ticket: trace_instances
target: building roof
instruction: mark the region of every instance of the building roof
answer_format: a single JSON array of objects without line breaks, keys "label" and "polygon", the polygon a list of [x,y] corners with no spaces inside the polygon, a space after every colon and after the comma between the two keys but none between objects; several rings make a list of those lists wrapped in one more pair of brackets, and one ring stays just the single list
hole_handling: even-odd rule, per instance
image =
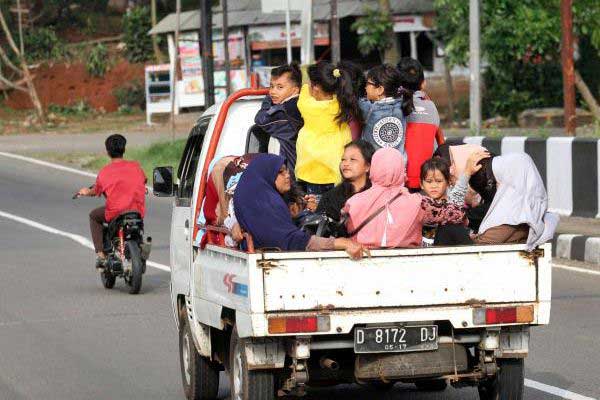
[{"label": "building roof", "polygon": [[[261,12],[261,0],[228,0],[228,22],[230,27],[277,24],[285,23],[285,14],[266,14]],[[421,14],[434,12],[433,0],[389,0],[393,14]],[[364,15],[367,8],[376,8],[378,4],[376,0],[338,0],[338,18]],[[180,19],[180,32],[198,30],[200,26],[200,10],[181,12]],[[318,21],[326,21],[330,19],[330,0],[313,0],[313,20]],[[176,25],[176,14],[172,13],[163,18],[148,34],[161,34],[174,32]],[[222,24],[222,15],[219,9],[214,9],[213,20],[213,26],[219,28]],[[300,12],[291,12],[291,22],[300,22]]]}]

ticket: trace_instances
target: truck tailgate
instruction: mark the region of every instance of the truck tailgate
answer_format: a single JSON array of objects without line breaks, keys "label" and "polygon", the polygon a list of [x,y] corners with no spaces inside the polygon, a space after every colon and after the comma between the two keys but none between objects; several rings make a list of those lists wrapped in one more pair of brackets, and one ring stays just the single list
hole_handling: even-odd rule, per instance
[{"label": "truck tailgate", "polygon": [[500,246],[441,248],[401,250],[376,250],[371,257],[357,262],[350,260],[343,252],[309,253],[265,253],[263,261],[264,299],[266,312],[340,308],[346,309],[386,307],[424,306],[481,303],[534,302],[537,298],[537,269],[535,260],[525,256],[524,246]]}]

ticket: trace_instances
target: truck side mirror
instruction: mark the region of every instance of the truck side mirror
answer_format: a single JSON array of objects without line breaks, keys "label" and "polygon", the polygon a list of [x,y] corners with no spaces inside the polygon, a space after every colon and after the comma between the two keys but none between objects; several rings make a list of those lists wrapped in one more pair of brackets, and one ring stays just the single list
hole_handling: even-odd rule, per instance
[{"label": "truck side mirror", "polygon": [[154,168],[153,173],[153,192],[155,196],[162,197],[170,197],[174,195],[175,190],[175,186],[173,183],[173,167],[168,166],[166,167],[158,167]]}]

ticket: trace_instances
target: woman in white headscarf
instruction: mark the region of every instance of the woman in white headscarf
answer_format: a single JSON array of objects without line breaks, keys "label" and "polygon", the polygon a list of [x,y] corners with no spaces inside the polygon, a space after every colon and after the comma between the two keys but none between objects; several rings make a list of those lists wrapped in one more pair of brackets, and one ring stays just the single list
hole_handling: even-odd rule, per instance
[{"label": "woman in white headscarf", "polygon": [[467,244],[471,242],[477,244],[494,244],[527,243],[529,251],[552,238],[558,222],[558,215],[547,212],[548,204],[548,197],[541,177],[531,157],[524,153],[513,153],[480,161],[483,167],[471,177],[470,184],[490,206],[479,228],[479,233],[467,238],[460,232],[455,231],[437,232],[441,234],[436,238],[436,244]]}]

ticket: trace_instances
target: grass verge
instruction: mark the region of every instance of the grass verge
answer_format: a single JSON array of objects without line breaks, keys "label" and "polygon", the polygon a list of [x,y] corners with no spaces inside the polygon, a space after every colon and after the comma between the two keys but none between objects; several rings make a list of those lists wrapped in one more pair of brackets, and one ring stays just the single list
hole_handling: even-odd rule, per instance
[{"label": "grass verge", "polygon": [[[137,148],[133,148],[126,151],[125,158],[129,160],[135,160],[140,163],[146,175],[150,180],[152,176],[152,169],[158,166],[173,166],[175,171],[177,171],[178,165],[186,143],[186,139],[172,141],[155,143],[147,147]],[[105,155],[101,156],[97,156],[82,163],[81,166],[86,169],[94,171],[98,171],[109,162],[109,158]]]},{"label": "grass verge", "polygon": [[[161,166],[173,166],[176,172],[187,139],[179,139],[174,141],[158,142],[146,147],[128,148],[125,154],[125,159],[138,161],[141,165],[150,182],[152,176],[152,171],[154,167]],[[97,172],[109,162],[109,158],[104,154],[95,154],[76,152],[70,153],[28,153],[25,155],[35,158],[42,159],[61,164],[67,164],[93,172]]]}]

